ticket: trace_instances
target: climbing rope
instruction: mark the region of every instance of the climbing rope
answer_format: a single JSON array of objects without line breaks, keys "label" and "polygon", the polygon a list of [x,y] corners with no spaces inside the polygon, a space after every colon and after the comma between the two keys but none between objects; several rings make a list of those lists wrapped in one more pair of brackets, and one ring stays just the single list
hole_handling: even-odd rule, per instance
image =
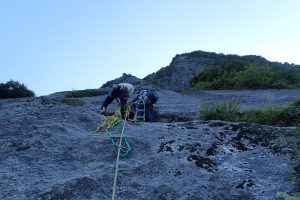
[{"label": "climbing rope", "polygon": [[102,129],[106,132],[109,132],[114,126],[120,122],[121,122],[121,114],[120,107],[117,107],[115,112],[114,115],[108,116],[106,117],[100,122],[95,131],[89,133],[89,135],[97,135],[100,130]]},{"label": "climbing rope", "polygon": [[95,131],[90,132],[89,135],[98,135],[98,133],[102,127],[101,124],[102,126],[102,122],[101,120]]},{"label": "climbing rope", "polygon": [[126,119],[128,115],[128,110],[130,109],[126,109],[125,117],[123,125],[122,130],[120,137],[117,155],[116,167],[115,172],[114,180],[113,189],[112,200],[116,199],[115,198],[115,194],[116,188],[117,178],[119,166],[119,161],[121,150],[122,140],[124,133],[126,123]]},{"label": "climbing rope", "polygon": [[[145,121],[145,101],[143,100],[139,100],[134,103],[135,105],[135,111],[132,111],[132,104],[128,104],[126,107],[126,112],[128,112],[128,116],[127,116],[129,125],[130,124],[136,125],[140,125],[144,123]],[[114,115],[108,116],[100,122],[95,131],[90,132],[89,135],[98,135],[98,133],[102,130],[110,134],[112,129],[117,126],[118,126],[121,121],[121,110],[119,106],[118,106],[115,111]],[[134,116],[131,118],[130,119],[129,113],[132,113]]]},{"label": "climbing rope", "polygon": [[[108,116],[104,119],[101,122],[98,126],[95,131],[91,132],[90,135],[94,135],[98,133],[101,129],[105,130],[108,134],[114,146],[114,150],[116,151],[117,155],[116,167],[115,171],[113,188],[112,200],[116,199],[115,198],[116,187],[117,179],[119,168],[119,163],[120,157],[124,157],[128,155],[131,151],[131,147],[129,143],[125,134],[125,127],[127,120],[131,122],[136,125],[142,124],[145,120],[145,103],[143,100],[136,102],[136,106],[134,118],[132,119],[128,119],[129,114],[132,108],[132,104],[128,104],[126,107],[125,113],[125,117],[123,125],[122,126],[121,108],[119,107],[115,110],[115,114],[111,116]],[[121,132],[120,136],[119,136],[114,133],[119,133]]]}]

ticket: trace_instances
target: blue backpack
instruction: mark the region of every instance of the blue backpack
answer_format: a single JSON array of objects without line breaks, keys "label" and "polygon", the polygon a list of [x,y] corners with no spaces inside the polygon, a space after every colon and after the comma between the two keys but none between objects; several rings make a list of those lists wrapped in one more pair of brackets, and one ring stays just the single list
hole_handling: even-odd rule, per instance
[{"label": "blue backpack", "polygon": [[156,89],[151,88],[147,88],[146,92],[147,90],[147,95],[153,105],[154,104],[158,101],[158,95],[156,91],[154,90]]}]

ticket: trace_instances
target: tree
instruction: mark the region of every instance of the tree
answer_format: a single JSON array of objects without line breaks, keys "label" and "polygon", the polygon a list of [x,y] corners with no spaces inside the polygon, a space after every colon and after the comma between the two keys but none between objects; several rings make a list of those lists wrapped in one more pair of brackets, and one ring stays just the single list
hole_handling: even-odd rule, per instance
[{"label": "tree", "polygon": [[34,92],[28,89],[24,84],[20,83],[17,81],[15,81],[11,80],[4,84],[2,83],[0,83],[0,99],[13,98],[31,97],[33,97],[35,96]]}]

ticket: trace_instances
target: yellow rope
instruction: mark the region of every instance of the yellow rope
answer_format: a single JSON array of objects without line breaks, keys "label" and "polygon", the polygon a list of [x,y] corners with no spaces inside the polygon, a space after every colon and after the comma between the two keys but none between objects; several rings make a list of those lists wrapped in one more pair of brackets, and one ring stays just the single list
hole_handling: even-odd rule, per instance
[{"label": "yellow rope", "polygon": [[102,122],[101,120],[95,131],[89,133],[89,135],[99,135],[99,133],[98,133],[102,127]]},{"label": "yellow rope", "polygon": [[105,117],[99,124],[96,129],[95,131],[89,133],[89,135],[98,135],[98,132],[101,130],[99,129],[104,129],[105,131],[106,132],[107,132],[112,129],[121,118],[121,111],[120,107],[117,107],[115,111],[114,115]]}]

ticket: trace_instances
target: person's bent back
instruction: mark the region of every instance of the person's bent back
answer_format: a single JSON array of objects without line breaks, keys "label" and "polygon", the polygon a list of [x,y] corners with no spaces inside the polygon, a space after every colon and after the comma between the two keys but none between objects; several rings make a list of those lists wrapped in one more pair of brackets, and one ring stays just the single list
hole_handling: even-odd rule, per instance
[{"label": "person's bent back", "polygon": [[121,107],[121,113],[123,120],[125,117],[125,107],[127,103],[128,98],[133,94],[134,90],[134,86],[128,83],[122,83],[118,84],[113,84],[112,89],[102,104],[100,113],[102,114],[106,112],[108,105],[111,104],[114,99],[119,99]]}]

